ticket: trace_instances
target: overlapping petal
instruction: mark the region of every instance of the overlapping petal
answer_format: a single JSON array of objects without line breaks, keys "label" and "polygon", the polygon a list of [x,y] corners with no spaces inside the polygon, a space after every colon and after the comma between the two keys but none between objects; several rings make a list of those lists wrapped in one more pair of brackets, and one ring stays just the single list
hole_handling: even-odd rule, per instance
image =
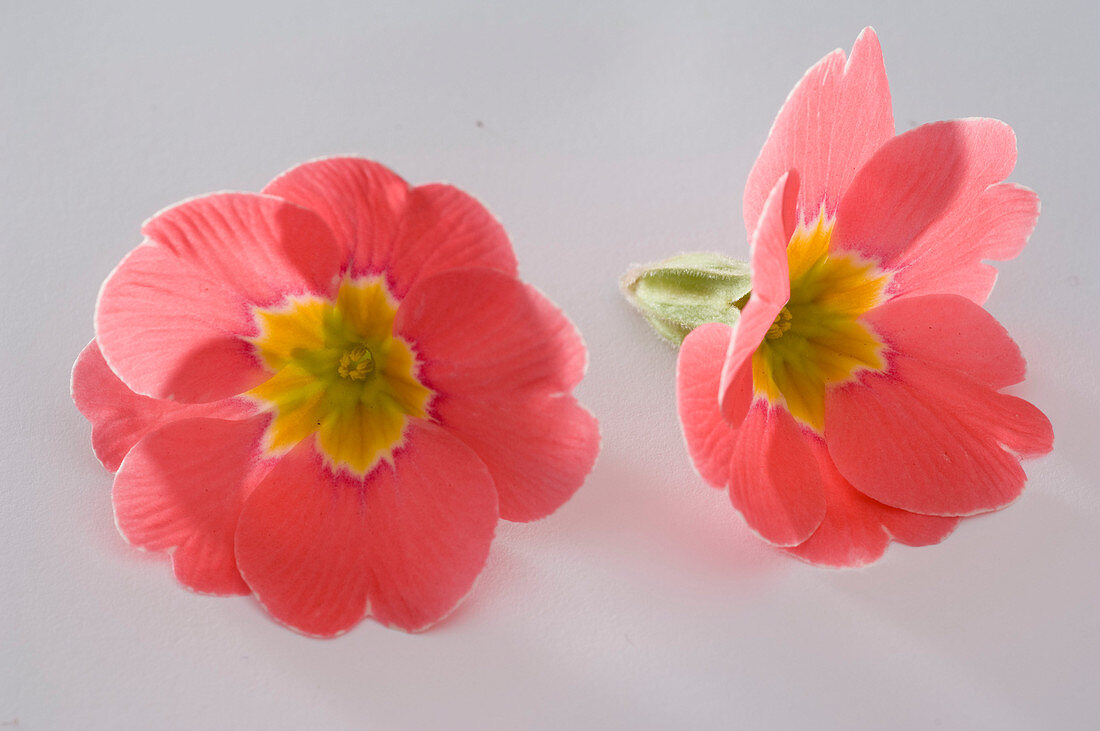
[{"label": "overlapping petal", "polygon": [[377,272],[383,270],[392,250],[408,201],[410,186],[392,171],[377,162],[355,157],[333,157],[303,163],[281,174],[264,188],[263,193],[284,199],[308,209],[320,216],[347,250],[349,257],[361,271]]},{"label": "overlapping petal", "polygon": [[248,594],[250,590],[240,577],[234,556],[234,535],[242,503],[269,466],[260,459],[260,442],[266,423],[266,416],[236,421],[207,418],[189,418],[167,424],[143,437],[124,459],[114,481],[113,498],[117,527],[130,543],[150,551],[171,551],[174,571],[180,582],[199,592],[215,594]]},{"label": "overlapping petal", "polygon": [[723,416],[718,401],[723,363],[733,336],[733,329],[723,323],[708,323],[693,330],[686,336],[680,348],[677,365],[677,400],[679,417],[689,454],[696,469],[707,483],[723,489],[730,483],[730,457],[735,441],[736,431]]},{"label": "overlapping petal", "polygon": [[594,465],[599,442],[597,422],[569,393],[582,377],[586,360],[584,346],[577,331],[559,309],[534,288],[494,269],[459,269],[426,278],[413,287],[397,312],[394,331],[414,344],[421,363],[419,378],[438,393],[431,407],[438,422],[475,449],[489,467],[499,492],[501,517],[510,520],[531,521],[551,513],[574,493]]},{"label": "overlapping petal", "polygon": [[251,193],[219,193],[192,199],[162,211],[145,223],[142,233],[206,276],[211,282],[239,295],[250,304],[262,307],[274,306],[290,295],[310,294],[329,295],[336,291],[337,277],[347,258],[347,247],[314,211],[273,196]]},{"label": "overlapping petal", "polygon": [[[860,170],[841,200],[832,245],[835,249],[853,251],[897,273],[889,289],[893,295],[944,292],[961,294],[981,303],[992,286],[992,271],[981,260],[1000,254],[1014,255],[1027,239],[1038,211],[1036,200],[1003,188],[987,191],[1011,172],[1016,160],[1015,136],[1007,124],[991,119],[968,119],[926,124],[902,134],[887,142]],[[939,275],[949,270],[954,275],[945,279]]]},{"label": "overlapping petal", "polygon": [[179,259],[162,247],[146,242],[130,253],[106,282],[101,293],[96,318],[96,339],[112,371],[134,392],[154,398],[194,403],[214,401],[235,396],[262,382],[268,375],[243,337],[255,333],[248,305],[236,294],[211,283],[207,276]]},{"label": "overlapping petal", "polygon": [[419,376],[427,386],[438,392],[478,396],[569,393],[580,380],[586,367],[586,351],[578,332],[566,316],[536,289],[497,270],[470,268],[447,271],[419,282],[402,301],[394,322],[394,332],[412,343],[422,363]]},{"label": "overlapping petal", "polygon": [[322,220],[309,210],[270,196],[231,193],[200,197],[172,207],[152,218],[143,229],[149,240],[128,255],[105,283],[96,308],[96,338],[109,366],[130,389],[142,395],[186,402],[214,401],[236,395],[261,382],[267,376],[245,338],[256,334],[252,307],[276,305],[289,296],[311,293],[327,295],[334,291],[346,255]]},{"label": "overlapping petal", "polygon": [[815,453],[822,477],[827,509],[821,524],[805,542],[787,549],[790,553],[816,565],[839,567],[857,567],[875,562],[883,555],[891,540],[912,546],[932,545],[945,539],[958,524],[959,518],[929,516],[892,508],[872,500],[858,491],[837,471],[824,444],[815,439],[810,445]]},{"label": "overlapping petal", "polygon": [[779,177],[791,169],[797,169],[803,181],[798,197],[798,212],[803,224],[816,220],[823,207],[828,217],[834,213],[855,174],[879,147],[894,135],[894,126],[889,88],[882,59],[881,49],[875,32],[868,27],[860,34],[847,61],[843,50],[834,51],[809,70],[793,90],[780,111],[747,181],[743,205],[746,230],[751,237],[756,228],[767,198]]},{"label": "overlapping petal", "polygon": [[482,267],[493,269],[513,277],[517,276],[517,264],[511,244],[501,224],[476,199],[455,187],[444,184],[427,184],[413,189],[385,271],[395,294],[401,298],[417,282],[434,274],[457,268]]},{"label": "overlapping petal", "polygon": [[250,415],[255,410],[248,402],[238,399],[228,399],[209,403],[187,404],[151,398],[134,393],[121,382],[104,360],[96,342],[92,340],[81,352],[74,365],[72,377],[72,396],[77,407],[92,424],[92,442],[94,452],[104,466],[112,472],[116,471],[129,450],[145,435],[163,425],[180,419],[203,417],[219,419],[239,419]]},{"label": "overlapping petal", "polygon": [[443,184],[429,184],[413,188],[391,171],[377,163],[359,158],[337,157],[308,162],[285,172],[265,188],[265,193],[282,197],[315,211],[329,224],[339,240],[351,243],[351,273],[356,276],[384,274],[391,292],[401,299],[417,280],[455,267],[489,267],[516,276],[517,266],[512,247],[502,226],[479,202],[459,189]]},{"label": "overlapping petal", "polygon": [[437,421],[475,451],[490,471],[498,494],[500,515],[504,520],[525,522],[544,518],[558,509],[576,492],[592,469],[598,453],[600,441],[598,424],[594,416],[569,394],[517,395],[502,393],[493,397],[441,396],[434,406]]},{"label": "overlapping petal", "polygon": [[824,482],[812,445],[815,438],[783,408],[772,406],[759,399],[749,411],[738,430],[731,457],[730,496],[734,506],[741,512],[748,524],[766,540],[776,546],[795,546],[807,540],[822,522],[826,513]]},{"label": "overlapping petal", "polygon": [[383,623],[411,631],[424,629],[445,616],[468,593],[486,558],[497,520],[497,498],[488,469],[471,449],[436,425],[415,419],[392,465],[385,462],[363,479],[332,473],[311,445],[304,443],[285,456],[252,493],[242,511],[236,535],[237,562],[244,577],[264,606],[280,621],[309,635],[331,636],[347,630],[368,614]]},{"label": "overlapping petal", "polygon": [[[865,373],[858,381],[830,390],[826,400],[826,439],[837,468],[859,491],[887,505],[923,514],[964,516],[1001,508],[1019,496],[1026,479],[1018,456],[1043,454],[1051,449],[1053,436],[1049,421],[1037,408],[1022,399],[999,392],[991,383],[1001,384],[1021,371],[1018,352],[996,320],[970,301],[958,295],[929,295],[890,302],[869,314],[867,320],[891,347],[890,368],[884,373]],[[969,338],[986,344],[974,350],[949,348],[952,342],[958,344],[960,323],[967,324]],[[914,338],[912,322],[919,321],[927,331]],[[940,333],[948,348],[937,347]]]},{"label": "overlapping petal", "polygon": [[960,206],[924,233],[912,247],[893,273],[891,292],[909,295],[941,293],[957,293],[979,304],[985,302],[997,279],[997,269],[985,260],[1007,260],[1019,255],[1035,227],[1040,207],[1038,196],[1031,190],[1014,184],[1000,183],[988,187],[964,206]]},{"label": "overlapping petal", "polygon": [[794,201],[799,189],[799,177],[793,170],[781,175],[768,196],[752,239],[751,267],[753,280],[753,288],[749,301],[741,311],[723,368],[719,394],[722,413],[732,426],[739,424],[747,412],[753,397],[752,374],[752,356],[780,311],[790,298],[790,285],[786,250],[788,241],[795,227]]}]

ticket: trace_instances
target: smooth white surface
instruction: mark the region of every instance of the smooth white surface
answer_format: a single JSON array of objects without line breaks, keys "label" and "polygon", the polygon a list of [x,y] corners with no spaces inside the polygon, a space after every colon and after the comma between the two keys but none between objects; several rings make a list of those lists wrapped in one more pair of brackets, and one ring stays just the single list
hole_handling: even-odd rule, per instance
[{"label": "smooth white surface", "polygon": [[[1095,682],[1100,665],[1100,453],[1097,448],[1100,248],[1096,222],[1098,15],[1095,3],[878,2],[787,6],[771,3],[478,5],[275,3],[0,3],[0,246],[2,250],[2,527],[0,538],[0,725],[24,728],[1087,728],[1100,712]],[[374,156],[414,182],[451,181],[484,200],[511,232],[524,276],[564,307],[586,336],[592,365],[578,393],[602,421],[604,448],[594,474],[572,502],[545,522],[503,526],[481,581],[456,615],[432,633],[411,637],[368,622],[336,641],[310,641],[273,624],[251,599],[197,597],[175,584],[166,560],[128,548],[113,529],[108,476],[90,453],[88,426],[68,400],[68,369],[89,337],[97,285],[139,238],[139,223],[166,204],[216,189],[256,190],[281,170],[307,158],[345,152]],[[1030,487],[1009,510],[966,522],[945,544],[920,550],[894,546],[880,564],[862,571],[822,571],[780,556],[751,537],[723,494],[703,486],[682,449],[673,400],[674,355],[619,298],[615,278],[630,264],[696,248],[748,253],[739,213],[744,180],[779,106],[804,70],[835,46],[850,47],[863,24],[875,24],[884,46],[899,132],[921,122],[970,115],[996,116],[1014,125],[1020,141],[1015,180],[1040,191],[1044,214],[1025,254],[1004,266],[988,308],[1014,333],[1030,363],[1030,379],[1016,391],[1044,408],[1056,426],[1055,452],[1028,465]]]}]

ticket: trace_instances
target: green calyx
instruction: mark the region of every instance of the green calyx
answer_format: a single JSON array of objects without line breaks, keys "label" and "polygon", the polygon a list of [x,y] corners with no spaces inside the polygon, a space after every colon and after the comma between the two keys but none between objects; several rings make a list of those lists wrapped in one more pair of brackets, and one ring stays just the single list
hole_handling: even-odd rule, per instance
[{"label": "green calyx", "polygon": [[625,297],[647,320],[662,338],[677,347],[692,329],[709,322],[721,322],[733,326],[738,320],[741,308],[747,300],[751,289],[751,278],[748,264],[714,253],[701,252],[681,254],[656,263],[632,268],[620,278],[620,287]]}]

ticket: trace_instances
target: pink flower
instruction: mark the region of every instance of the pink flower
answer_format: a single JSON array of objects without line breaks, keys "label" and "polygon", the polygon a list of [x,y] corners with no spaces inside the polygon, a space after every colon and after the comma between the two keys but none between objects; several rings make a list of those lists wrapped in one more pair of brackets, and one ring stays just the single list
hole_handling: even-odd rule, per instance
[{"label": "pink flower", "polygon": [[73,372],[73,399],[92,423],[94,451],[115,476],[113,495],[117,526],[129,542],[150,551],[170,551],[177,579],[195,591],[213,594],[254,594],[276,619],[306,634],[331,637],[367,617],[410,631],[423,630],[449,613],[465,597],[483,566],[498,519],[529,521],[549,515],[573,494],[593,466],[599,442],[596,420],[570,394],[585,370],[585,348],[571,322],[539,292],[519,280],[513,251],[504,230],[479,203],[454,187],[437,184],[411,187],[384,166],[357,158],[334,158],[303,164],[278,177],[260,193],[220,193],[189,200],[155,215],[142,229],[147,239],[125,258],[104,284],[96,311],[96,339],[80,354]]},{"label": "pink flower", "polygon": [[809,70],[786,101],[748,178],[743,213],[752,244],[753,292],[735,328],[714,322],[695,329],[685,340],[678,361],[678,407],[689,451],[700,474],[713,486],[728,486],[732,503],[761,538],[815,564],[857,566],[879,559],[891,539],[910,545],[932,545],[949,535],[961,517],[1002,508],[1019,495],[1026,480],[1018,458],[1049,452],[1053,437],[1048,419],[1030,403],[1001,391],[1024,378],[1025,361],[1005,330],[982,307],[997,274],[983,259],[1011,259],[1022,249],[1039,213],[1034,192],[1003,181],[1015,165],[1015,138],[1009,126],[988,118],[932,123],[895,136],[887,81],[876,35],[868,28],[858,38],[849,59],[838,49]]}]

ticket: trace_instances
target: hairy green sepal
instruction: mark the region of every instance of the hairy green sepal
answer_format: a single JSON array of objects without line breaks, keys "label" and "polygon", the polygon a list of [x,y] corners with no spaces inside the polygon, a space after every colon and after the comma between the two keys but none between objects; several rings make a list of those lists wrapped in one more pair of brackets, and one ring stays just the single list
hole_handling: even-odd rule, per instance
[{"label": "hairy green sepal", "polygon": [[751,278],[748,264],[714,253],[698,252],[678,255],[660,262],[632,268],[620,280],[620,286],[627,299],[646,319],[662,338],[677,347],[692,329],[708,322],[721,322],[734,326],[751,289]]}]

